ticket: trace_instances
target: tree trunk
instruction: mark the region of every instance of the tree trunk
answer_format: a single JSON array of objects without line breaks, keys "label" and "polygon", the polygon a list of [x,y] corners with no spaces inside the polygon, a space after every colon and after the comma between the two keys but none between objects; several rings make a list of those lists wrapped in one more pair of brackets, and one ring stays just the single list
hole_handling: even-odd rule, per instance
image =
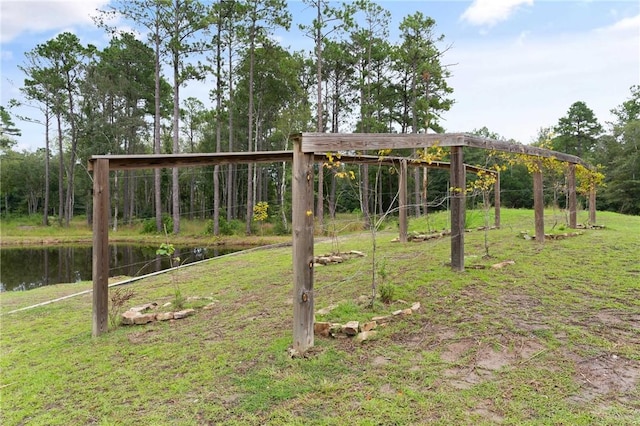
[{"label": "tree trunk", "polygon": [[50,117],[48,107],[46,105],[45,114],[45,192],[44,196],[43,217],[43,225],[48,227],[49,223],[48,217],[49,211],[50,182],[49,170],[50,166],[50,133],[49,135]]},{"label": "tree trunk", "polygon": [[64,219],[64,161],[63,144],[63,136],[61,118],[61,113],[57,111],[56,115],[58,131],[58,139],[59,161],[58,186],[59,195],[58,217],[59,225],[62,226]]},{"label": "tree trunk", "polygon": [[[161,154],[160,131],[160,99],[161,95],[160,90],[160,45],[159,24],[158,17],[156,17],[156,22],[154,38],[155,50],[155,99],[154,122],[154,154]],[[161,177],[161,169],[156,168],[154,171],[154,191],[156,228],[157,232],[162,232],[163,228],[162,217]],[[158,8],[155,13],[159,13]]]},{"label": "tree trunk", "polygon": [[[179,125],[180,115],[179,98],[180,72],[179,68],[180,62],[178,47],[174,45],[173,58],[173,63],[174,85],[173,92],[174,96],[173,113],[173,153],[177,155],[180,151],[179,142]],[[180,230],[180,199],[179,172],[179,168],[172,168],[172,202],[173,224],[173,234],[179,234]],[[175,31],[174,35],[177,36],[179,32],[178,26],[180,25],[178,17],[178,7],[176,4]]]},{"label": "tree trunk", "polygon": [[[253,140],[253,128],[254,88],[254,72],[255,50],[255,38],[256,22],[254,21],[250,30],[251,32],[249,59],[249,88],[248,111],[248,151],[251,152]],[[248,164],[247,187],[246,216],[245,217],[245,231],[247,235],[251,235],[251,224],[253,209],[252,199],[253,195],[253,184],[252,180],[253,168],[251,163]]]}]

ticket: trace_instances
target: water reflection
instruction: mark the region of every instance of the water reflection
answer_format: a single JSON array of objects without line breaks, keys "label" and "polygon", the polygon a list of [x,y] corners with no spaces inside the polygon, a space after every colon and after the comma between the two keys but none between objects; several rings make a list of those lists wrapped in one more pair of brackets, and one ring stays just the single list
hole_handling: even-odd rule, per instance
[{"label": "water reflection", "polygon": [[[21,291],[58,283],[69,283],[88,280],[92,280],[92,247],[75,245],[35,248],[0,248],[0,291]],[[169,259],[156,256],[157,247],[134,245],[114,244],[109,246],[110,256],[110,276],[124,275],[129,276],[137,276],[161,270],[170,267]],[[234,248],[206,247],[177,247],[174,255],[179,257],[181,264],[218,256],[239,250]]]}]

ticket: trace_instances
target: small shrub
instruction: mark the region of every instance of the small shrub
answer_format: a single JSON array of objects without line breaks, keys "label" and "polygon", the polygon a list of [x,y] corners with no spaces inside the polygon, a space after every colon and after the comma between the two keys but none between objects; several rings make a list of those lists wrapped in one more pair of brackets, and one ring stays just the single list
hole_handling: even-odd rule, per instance
[{"label": "small shrub", "polygon": [[184,296],[182,294],[180,288],[176,286],[175,288],[174,295],[174,300],[172,301],[172,305],[173,305],[175,309],[180,310],[183,308],[186,300]]},{"label": "small shrub", "polygon": [[135,293],[130,289],[118,288],[110,292],[110,305],[108,314],[109,318],[110,325],[115,328],[118,324],[118,320],[122,311],[122,309],[125,303],[135,296]]},{"label": "small shrub", "polygon": [[[145,219],[142,223],[142,228],[141,233],[146,234],[151,234],[158,233],[156,226],[155,218]],[[162,217],[163,229],[173,229],[173,218],[169,215],[163,215]]]},{"label": "small shrub", "polygon": [[[219,223],[219,229],[221,235],[239,235],[243,233],[245,229],[245,225],[244,221],[237,219],[233,219],[228,221],[220,216]],[[207,232],[213,234],[213,221],[209,221],[208,225]]]},{"label": "small shrub", "polygon": [[379,288],[380,300],[385,304],[389,304],[394,300],[395,290],[395,286],[392,284],[383,284],[379,286]]}]

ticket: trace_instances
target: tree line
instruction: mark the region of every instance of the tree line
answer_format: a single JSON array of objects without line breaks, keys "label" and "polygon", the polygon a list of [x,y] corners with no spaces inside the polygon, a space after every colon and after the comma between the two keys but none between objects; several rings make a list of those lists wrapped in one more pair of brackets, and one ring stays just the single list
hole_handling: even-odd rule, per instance
[{"label": "tree line", "polygon": [[[400,21],[398,41],[389,41],[390,12],[370,0],[360,0],[335,8],[327,0],[304,0],[314,14],[312,21],[298,25],[314,44],[313,52],[293,51],[277,41],[276,32],[290,29],[293,20],[284,0],[222,0],[212,3],[193,0],[119,0],[95,17],[96,24],[112,35],[110,43],[103,49],[83,44],[76,35],[65,32],[25,53],[23,94],[34,113],[27,117],[11,117],[11,105],[2,108],[2,163],[1,214],[42,214],[44,225],[53,217],[66,226],[75,214],[91,214],[91,177],[85,167],[91,155],[290,150],[289,135],[300,131],[335,132],[412,133],[445,131],[438,120],[453,105],[452,88],[447,84],[451,68],[441,61],[449,47],[433,19],[417,11]],[[159,232],[168,222],[170,230],[178,234],[182,217],[212,218],[212,233],[219,234],[221,223],[241,219],[250,234],[254,205],[266,201],[286,231],[290,207],[290,168],[285,164],[265,165],[236,165],[152,171],[122,171],[112,173],[111,215],[115,225],[141,219],[153,220]],[[608,178],[599,206],[627,213],[640,214],[638,131],[639,89],[635,85],[630,98],[615,109],[617,120],[606,133],[586,104],[577,101],[558,123],[552,136],[554,149],[575,154],[604,165]],[[366,220],[371,212],[390,208],[396,200],[397,180],[393,170],[371,170],[368,165],[331,167],[318,166],[316,215],[320,218],[342,211],[360,210]],[[414,213],[423,214],[429,204],[442,205],[447,193],[447,174],[415,170],[411,178]],[[503,204],[527,208],[531,203],[527,173],[513,165],[503,182]],[[44,126],[45,147],[35,152],[13,152],[13,137],[19,133],[19,120],[30,120]],[[209,94],[212,107],[195,98],[181,99],[181,89],[189,80],[213,80]],[[147,37],[120,31],[114,21],[130,23]],[[489,161],[484,154],[470,152],[466,161],[481,165]],[[500,138],[485,128],[478,133]],[[416,151],[398,155],[429,155]]]}]

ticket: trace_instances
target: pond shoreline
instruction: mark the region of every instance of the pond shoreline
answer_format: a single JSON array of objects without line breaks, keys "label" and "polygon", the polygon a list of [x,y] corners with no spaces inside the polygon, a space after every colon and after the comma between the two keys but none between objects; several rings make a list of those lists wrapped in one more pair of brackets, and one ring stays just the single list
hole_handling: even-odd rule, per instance
[{"label": "pond shoreline", "polygon": [[[181,236],[145,235],[135,236],[129,235],[127,236],[114,236],[109,238],[109,243],[121,243],[147,245],[161,244],[168,241],[172,244],[177,245],[200,244],[210,246],[222,246],[249,247],[263,245],[291,242],[291,236],[252,236],[240,237],[236,236],[226,237],[198,236]],[[0,237],[0,247],[19,247],[23,248],[48,246],[82,244],[92,244],[92,237],[90,236],[48,237],[22,236],[4,236]]]}]

